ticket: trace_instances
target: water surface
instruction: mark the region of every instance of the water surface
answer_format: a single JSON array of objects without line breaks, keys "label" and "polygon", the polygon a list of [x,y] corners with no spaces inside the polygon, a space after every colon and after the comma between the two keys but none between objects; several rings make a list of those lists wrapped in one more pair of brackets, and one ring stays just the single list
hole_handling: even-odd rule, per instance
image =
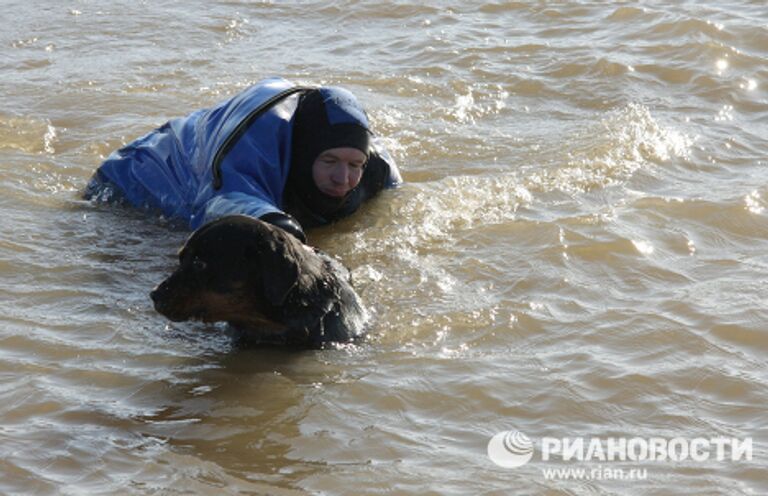
[{"label": "water surface", "polygon": [[[15,494],[761,494],[768,492],[768,363],[768,173],[768,11],[762,2],[611,3],[595,2],[400,2],[285,2],[253,1],[173,2],[5,2],[0,43],[0,493]],[[399,163],[407,185],[385,193],[349,220],[310,233],[310,242],[337,256],[352,269],[356,286],[376,317],[368,341],[360,346],[302,353],[237,347],[233,332],[219,326],[169,323],[153,311],[147,292],[174,266],[176,251],[187,235],[162,219],[79,201],[79,192],[107,153],[173,117],[211,105],[272,74],[302,83],[343,85],[358,95]],[[537,457],[520,469],[497,468],[485,454],[491,436],[511,428],[531,437],[753,438],[752,461],[616,462],[610,467],[648,469],[644,480],[548,480],[544,468],[595,465],[546,462]]]}]

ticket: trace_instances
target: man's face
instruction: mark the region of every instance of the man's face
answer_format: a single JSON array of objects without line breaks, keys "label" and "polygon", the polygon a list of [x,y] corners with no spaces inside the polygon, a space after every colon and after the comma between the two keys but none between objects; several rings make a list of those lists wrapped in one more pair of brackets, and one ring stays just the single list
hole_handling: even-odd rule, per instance
[{"label": "man's face", "polygon": [[343,197],[360,182],[367,158],[363,152],[355,148],[345,147],[327,149],[320,153],[313,163],[312,170],[314,183],[322,193],[334,197]]}]

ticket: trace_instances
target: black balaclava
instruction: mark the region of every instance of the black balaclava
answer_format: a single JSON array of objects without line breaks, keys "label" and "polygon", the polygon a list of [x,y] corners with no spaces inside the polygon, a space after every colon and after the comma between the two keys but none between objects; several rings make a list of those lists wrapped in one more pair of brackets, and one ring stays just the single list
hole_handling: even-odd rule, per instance
[{"label": "black balaclava", "polygon": [[291,150],[291,163],[286,190],[294,195],[308,211],[327,219],[332,218],[334,213],[342,207],[353,190],[343,198],[332,197],[321,192],[314,182],[312,170],[313,163],[320,153],[331,148],[349,147],[361,150],[368,158],[370,153],[370,135],[368,121],[364,111],[353,95],[346,90],[334,87],[326,87],[310,91],[302,96],[295,114]]}]

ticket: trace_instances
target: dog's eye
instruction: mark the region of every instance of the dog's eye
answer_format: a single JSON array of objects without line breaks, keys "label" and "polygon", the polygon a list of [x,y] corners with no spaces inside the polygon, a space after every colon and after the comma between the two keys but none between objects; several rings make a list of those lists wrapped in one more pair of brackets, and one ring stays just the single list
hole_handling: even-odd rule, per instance
[{"label": "dog's eye", "polygon": [[207,265],[204,261],[197,258],[195,258],[192,263],[192,267],[194,271],[200,272],[204,271],[207,267]]}]

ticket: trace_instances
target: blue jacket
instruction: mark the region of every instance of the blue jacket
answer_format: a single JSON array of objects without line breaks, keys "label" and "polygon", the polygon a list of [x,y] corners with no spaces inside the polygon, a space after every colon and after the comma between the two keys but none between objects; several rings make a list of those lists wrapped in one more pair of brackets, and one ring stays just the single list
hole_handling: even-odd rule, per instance
[{"label": "blue jacket", "polygon": [[[193,229],[224,215],[241,214],[257,217],[285,210],[283,195],[290,168],[293,118],[301,93],[309,89],[296,86],[281,78],[272,78],[261,82],[211,108],[197,111],[185,117],[174,119],[124,147],[112,153],[98,169],[86,191],[86,197],[104,200],[122,198],[133,206],[160,210],[166,217],[184,220]],[[378,157],[376,170],[366,169],[358,192],[351,196],[357,204],[346,209],[346,216],[384,187],[392,187],[402,181],[396,164],[385,150],[374,140],[371,156]],[[353,105],[327,109],[329,118],[344,122],[356,122],[368,128],[367,117],[349,93]]]}]

